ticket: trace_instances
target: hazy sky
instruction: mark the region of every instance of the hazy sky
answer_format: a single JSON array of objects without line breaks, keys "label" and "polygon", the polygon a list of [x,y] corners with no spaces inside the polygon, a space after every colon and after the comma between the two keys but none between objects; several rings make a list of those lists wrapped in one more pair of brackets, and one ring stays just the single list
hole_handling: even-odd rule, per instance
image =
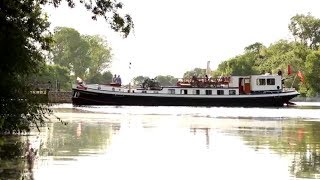
[{"label": "hazy sky", "polygon": [[71,9],[64,5],[56,9],[51,7],[46,9],[49,15],[52,27],[59,26],[65,26],[74,28],[83,34],[100,34],[106,37],[110,44],[113,50],[113,61],[111,69],[112,73],[121,74],[125,80],[129,75],[128,63],[132,62],[131,76],[143,75],[152,77],[158,75],[172,75],[178,77],[182,77],[183,73],[196,67],[206,68],[206,62],[211,60],[211,68],[215,69],[219,63],[243,52],[244,47],[256,42],[260,42],[267,46],[280,39],[291,39],[288,27],[291,17],[299,13],[307,14],[309,12],[315,17],[320,18],[320,0],[225,0],[221,1],[209,0],[199,0],[195,1],[187,0],[122,0],[125,11],[131,15],[135,24],[135,30],[128,38],[124,39],[118,34],[109,29],[107,23],[102,19],[94,22],[91,18],[91,14],[79,5],[75,8]]}]

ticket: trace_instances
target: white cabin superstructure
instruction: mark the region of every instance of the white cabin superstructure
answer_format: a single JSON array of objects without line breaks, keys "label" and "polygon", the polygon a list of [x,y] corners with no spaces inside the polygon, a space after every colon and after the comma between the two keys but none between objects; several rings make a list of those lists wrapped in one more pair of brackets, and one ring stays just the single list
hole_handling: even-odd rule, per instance
[{"label": "white cabin superstructure", "polygon": [[269,92],[279,92],[283,90],[282,81],[281,76],[277,75],[253,75],[251,76],[232,76],[224,79],[228,80],[222,82],[218,80],[214,81],[210,81],[214,83],[210,83],[208,79],[208,86],[194,86],[189,83],[189,84],[184,83],[183,85],[169,86],[163,87],[159,89],[146,88],[134,88],[120,87],[104,85],[94,84],[88,85],[85,87],[92,89],[111,91],[116,92],[152,94],[156,94],[195,95],[231,95],[256,94]]},{"label": "white cabin superstructure", "polygon": [[158,90],[154,90],[139,88],[134,91],[140,93],[151,93],[170,94],[193,95],[237,95],[248,94],[255,93],[253,94],[262,93],[276,91],[280,91],[283,89],[282,84],[282,77],[278,75],[254,75],[250,76],[239,76],[223,77],[227,80],[221,81],[222,78],[215,79],[214,81],[208,79],[208,82],[202,82],[208,85],[201,86],[193,85],[189,82],[184,81],[177,86],[161,87],[163,88]]}]

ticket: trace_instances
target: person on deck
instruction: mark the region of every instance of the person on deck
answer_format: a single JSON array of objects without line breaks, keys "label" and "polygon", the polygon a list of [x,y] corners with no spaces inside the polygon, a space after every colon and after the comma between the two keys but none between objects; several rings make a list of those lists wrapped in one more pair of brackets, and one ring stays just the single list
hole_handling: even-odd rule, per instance
[{"label": "person on deck", "polygon": [[118,77],[116,79],[116,84],[117,84],[121,85],[122,83],[122,81],[120,75],[118,75]]},{"label": "person on deck", "polygon": [[209,80],[208,75],[205,75],[205,82],[208,82]]},{"label": "person on deck", "polygon": [[112,79],[112,83],[116,83],[117,77],[115,73]]}]

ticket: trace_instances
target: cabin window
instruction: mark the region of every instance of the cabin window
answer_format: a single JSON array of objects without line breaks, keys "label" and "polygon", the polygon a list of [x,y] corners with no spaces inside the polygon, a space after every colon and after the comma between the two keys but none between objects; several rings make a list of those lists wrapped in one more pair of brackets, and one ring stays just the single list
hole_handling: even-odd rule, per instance
[{"label": "cabin window", "polygon": [[266,80],[264,79],[257,79],[257,85],[266,85]]},{"label": "cabin window", "polygon": [[229,90],[229,95],[236,95],[236,90]]},{"label": "cabin window", "polygon": [[267,85],[275,85],[275,79],[273,78],[268,78],[267,81]]},{"label": "cabin window", "polygon": [[168,89],[168,93],[171,94],[175,94],[175,89]]},{"label": "cabin window", "polygon": [[143,90],[142,93],[147,93],[147,91]]},{"label": "cabin window", "polygon": [[224,95],[224,90],[217,90],[217,95]]},{"label": "cabin window", "polygon": [[195,90],[195,93],[193,94],[200,95],[200,90]]},{"label": "cabin window", "polygon": [[212,90],[206,90],[206,95],[212,95]]},{"label": "cabin window", "polygon": [[188,90],[184,89],[183,88],[180,92],[180,94],[188,94]]}]

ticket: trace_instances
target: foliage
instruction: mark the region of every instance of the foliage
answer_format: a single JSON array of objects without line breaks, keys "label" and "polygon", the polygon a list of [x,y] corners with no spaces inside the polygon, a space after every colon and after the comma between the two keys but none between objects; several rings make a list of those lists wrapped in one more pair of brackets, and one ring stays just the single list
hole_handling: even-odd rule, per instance
[{"label": "foliage", "polygon": [[111,49],[108,45],[105,39],[104,39],[100,36],[97,35],[93,36],[83,36],[83,37],[89,44],[89,48],[88,53],[90,61],[89,72],[89,74],[93,75],[96,73],[102,73],[105,69],[109,67],[109,65],[111,62],[111,57],[112,57],[111,53]]},{"label": "foliage", "polygon": [[316,17],[311,16],[311,14],[305,15],[301,14],[297,14],[291,18],[291,21],[289,25],[289,29],[294,37],[302,43],[309,46],[311,49],[316,50],[318,49],[320,42],[320,19],[314,18]]},{"label": "foliage", "polygon": [[176,85],[178,79],[170,75],[165,76],[161,75],[156,76],[155,78],[160,85],[163,86],[171,86]]},{"label": "foliage", "polygon": [[147,80],[146,78],[142,84],[142,88],[146,89],[155,90],[161,89],[161,86],[159,82],[155,79],[153,79],[147,78]]},{"label": "foliage", "polygon": [[43,52],[49,49],[49,46],[51,39],[47,30],[49,24],[46,17],[41,11],[40,4],[35,1],[17,1],[5,0],[0,2],[0,52],[1,56],[0,73],[1,80],[0,83],[0,133],[16,133],[29,131],[31,125],[36,125],[37,127],[44,123],[46,116],[50,111],[47,107],[47,104],[40,103],[40,99],[31,92],[31,87],[26,81],[31,75],[36,73],[44,67],[45,61]]},{"label": "foliage", "polygon": [[110,71],[107,71],[105,72],[101,74],[102,73],[97,73],[93,76],[92,76],[87,79],[86,78],[86,83],[101,84],[110,84],[112,81],[112,77],[113,77]]},{"label": "foliage", "polygon": [[69,68],[70,73],[74,73],[76,77],[80,77],[84,79],[93,77],[100,74],[110,64],[111,60],[111,48],[109,48],[106,42],[102,37],[98,36],[82,36],[79,32],[72,28],[62,27],[57,27],[53,36],[54,42],[52,53],[53,56],[52,61],[56,64]]},{"label": "foliage", "polygon": [[255,56],[254,52],[248,52],[244,54],[231,59],[223,63],[219,64],[217,73],[216,74],[224,76],[229,75],[239,76],[242,75],[255,74],[256,72],[254,65],[255,63]]},{"label": "foliage", "polygon": [[142,83],[147,79],[151,79],[149,77],[145,76],[138,76],[134,78],[133,79],[133,84],[134,86],[138,86],[142,85]]},{"label": "foliage", "polygon": [[[70,90],[71,86],[71,81],[70,74],[67,68],[63,67],[59,65],[46,65],[37,75],[33,75],[30,79],[30,83],[35,87],[42,88],[48,88],[52,90],[56,89],[61,90]],[[43,87],[46,86],[48,87]]]},{"label": "foliage", "polygon": [[183,78],[192,78],[192,76],[201,77],[205,77],[206,73],[206,69],[196,68],[190,71],[185,72],[183,76]]},{"label": "foliage", "polygon": [[[320,79],[319,74],[320,74],[319,69],[320,60],[318,51],[315,51],[305,44],[298,42],[292,42],[285,40],[280,40],[267,47],[264,46],[260,43],[255,43],[246,47],[244,53],[221,63],[218,67],[214,74],[217,75],[246,75],[270,73],[276,74],[280,69],[283,73],[283,77],[286,78],[285,85],[287,87],[293,87],[299,90],[302,96],[310,96],[308,97],[316,96],[320,90],[319,83]],[[306,77],[304,82],[300,81],[299,77],[294,78],[299,70]],[[289,64],[292,70],[292,74],[288,75],[286,70]]]},{"label": "foliage", "polygon": [[[155,77],[154,80],[162,86],[171,86],[176,85],[176,83],[178,79],[173,76],[169,75],[163,76],[165,75],[159,75]],[[144,76],[138,76],[134,78],[133,79],[133,83],[135,86],[139,86],[143,84],[147,80],[149,81],[153,79],[148,78],[150,77]]]},{"label": "foliage", "polygon": [[[0,0],[0,52],[1,56],[0,73],[1,80],[0,83],[0,133],[15,133],[28,132],[32,126],[38,127],[44,123],[47,116],[51,111],[48,107],[48,102],[44,102],[42,98],[34,94],[31,84],[29,82],[30,77],[36,75],[45,68],[45,57],[52,41],[52,37],[48,30],[49,26],[46,15],[42,13],[41,5],[49,4],[56,7],[61,4],[62,0]],[[67,0],[69,7],[73,7],[78,3],[85,5],[87,9],[92,11],[93,15],[92,18],[95,19],[100,15],[110,24],[111,28],[127,37],[132,29],[133,25],[131,17],[125,14],[120,14],[123,4],[118,2],[110,0],[97,0],[93,1],[80,0],[76,2],[75,0]],[[86,40],[78,41],[83,48],[89,46]],[[86,57],[90,55],[82,53],[83,49],[79,49],[79,55]],[[84,60],[77,63],[86,63]],[[67,67],[72,68],[68,63]],[[75,37],[78,35],[73,33]]]},{"label": "foliage", "polygon": [[[81,4],[85,6],[86,9],[92,12],[92,19],[95,20],[100,16],[103,17],[110,26],[114,31],[119,32],[125,37],[127,37],[134,27],[134,25],[131,16],[127,14],[121,14],[121,9],[123,8],[123,4],[120,2],[115,1],[117,0],[93,0],[95,1],[89,0],[65,0],[68,4],[68,6],[72,8],[76,6],[77,4]],[[55,7],[59,6],[63,0],[28,0],[31,1],[39,1],[43,5],[47,4],[52,5]]]},{"label": "foliage", "polygon": [[316,96],[318,92],[320,92],[320,69],[320,51],[314,51],[307,56],[305,64],[304,76],[306,77],[307,91],[307,96]]}]

